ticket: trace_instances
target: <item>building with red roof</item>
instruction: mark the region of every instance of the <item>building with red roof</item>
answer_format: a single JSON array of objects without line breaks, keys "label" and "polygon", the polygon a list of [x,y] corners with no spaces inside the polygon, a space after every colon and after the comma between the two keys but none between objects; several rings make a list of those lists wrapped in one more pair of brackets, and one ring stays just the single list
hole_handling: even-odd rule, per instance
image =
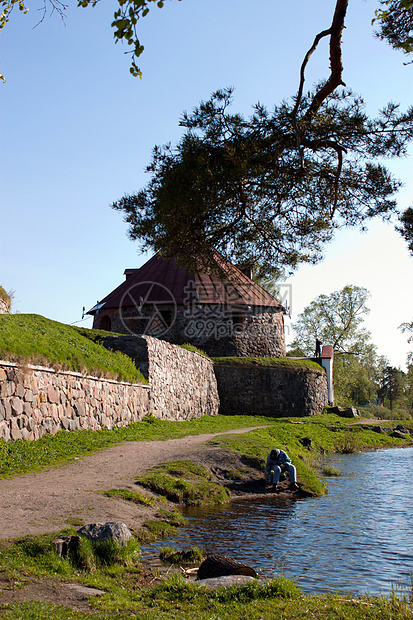
[{"label": "building with red roof", "polygon": [[139,269],[125,269],[125,281],[94,306],[88,313],[94,316],[93,328],[135,335],[147,334],[175,344],[191,343],[213,356],[253,356],[276,357],[285,355],[284,321],[283,316],[285,312],[283,305],[239,269],[216,253],[217,271],[202,269],[197,274],[177,264],[174,258],[163,258],[158,254],[154,256]]}]

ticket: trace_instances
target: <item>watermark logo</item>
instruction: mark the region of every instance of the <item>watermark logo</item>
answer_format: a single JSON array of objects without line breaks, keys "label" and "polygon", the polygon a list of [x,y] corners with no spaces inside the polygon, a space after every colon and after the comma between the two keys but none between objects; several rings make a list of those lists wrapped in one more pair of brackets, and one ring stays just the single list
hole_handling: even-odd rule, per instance
[{"label": "watermark logo", "polygon": [[[272,334],[277,327],[279,321],[268,317],[268,322],[261,316],[278,314],[279,310],[268,304],[268,296],[263,290],[260,296],[255,286],[243,286],[242,291],[231,283],[196,283],[190,280],[183,290],[183,300],[179,307],[173,294],[169,288],[157,282],[145,281],[131,285],[122,297],[119,307],[119,315],[124,331],[131,334],[145,334],[160,338],[167,335],[175,324],[179,311],[181,336],[189,340],[218,340],[247,332],[250,336]],[[291,317],[292,295],[292,285],[287,283],[278,284],[277,298],[287,316]],[[256,321],[252,320],[254,316],[262,318]]]},{"label": "watermark logo", "polygon": [[122,297],[119,308],[119,316],[122,324],[126,332],[134,335],[139,334],[147,334],[159,338],[165,335],[171,328],[176,320],[177,312],[177,306],[175,298],[169,289],[165,286],[159,283],[150,281],[144,281],[131,286]]}]

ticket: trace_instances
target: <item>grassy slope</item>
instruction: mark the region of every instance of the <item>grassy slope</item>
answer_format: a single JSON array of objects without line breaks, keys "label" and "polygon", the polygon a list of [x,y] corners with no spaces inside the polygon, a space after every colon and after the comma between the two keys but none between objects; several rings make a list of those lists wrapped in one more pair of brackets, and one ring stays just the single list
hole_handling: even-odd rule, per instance
[{"label": "grassy slope", "polygon": [[108,351],[100,343],[105,333],[100,332],[90,333],[94,330],[79,329],[36,315],[13,314],[15,315],[0,315],[0,358],[13,361],[46,365],[68,370],[108,377],[133,382],[146,382],[130,358],[121,353]]},{"label": "grassy slope", "polygon": [[290,358],[276,358],[254,357],[214,357],[212,359],[215,365],[233,365],[255,367],[275,367],[290,370],[311,369],[322,373],[323,371],[319,364],[310,360],[302,360]]}]

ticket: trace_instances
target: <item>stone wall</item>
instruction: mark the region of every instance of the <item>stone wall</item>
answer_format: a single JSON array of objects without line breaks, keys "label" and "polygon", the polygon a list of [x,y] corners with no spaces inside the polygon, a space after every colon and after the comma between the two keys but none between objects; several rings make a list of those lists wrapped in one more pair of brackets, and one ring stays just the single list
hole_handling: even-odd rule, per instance
[{"label": "stone wall", "polygon": [[220,408],[219,413],[226,415],[261,415],[274,417],[295,416],[299,417],[320,414],[328,403],[327,377],[325,372],[320,366],[320,371],[311,369],[290,369],[266,366],[252,366],[237,364],[215,364],[215,370],[220,400]]},{"label": "stone wall", "polygon": [[149,411],[149,389],[147,385],[132,384],[91,377],[86,377],[78,373],[57,371],[50,369],[28,365],[24,367],[8,362],[0,362],[0,437],[6,440],[13,439],[35,440],[47,433],[55,434],[60,430],[90,429],[95,430],[127,425],[132,422],[139,422]]},{"label": "stone wall", "polygon": [[218,391],[212,362],[204,356],[147,336],[143,337],[127,336],[123,337],[108,337],[104,344],[113,350],[121,350],[131,356],[149,380],[149,385],[130,384],[90,377],[85,377],[80,374],[32,366],[22,367],[12,363],[0,362],[0,438],[34,440],[47,433],[54,434],[60,430],[92,429],[110,428],[140,421],[148,412],[161,419],[176,420],[188,420],[194,417],[217,414],[219,407]]},{"label": "stone wall", "polygon": [[218,413],[219,405],[219,398],[213,364],[208,358],[195,352],[190,352],[170,343],[148,336],[109,336],[103,341],[104,346],[113,350],[120,350],[134,359],[136,365],[149,380],[150,392],[150,411],[155,417],[172,420],[186,420],[204,415],[214,415]]},{"label": "stone wall", "polygon": [[265,307],[252,307],[248,313],[236,315],[222,313],[220,317],[209,316],[205,313],[194,316],[185,326],[183,333],[184,341],[192,343],[212,357],[228,356],[243,357],[284,357],[286,352],[284,331],[283,312],[277,308]]}]

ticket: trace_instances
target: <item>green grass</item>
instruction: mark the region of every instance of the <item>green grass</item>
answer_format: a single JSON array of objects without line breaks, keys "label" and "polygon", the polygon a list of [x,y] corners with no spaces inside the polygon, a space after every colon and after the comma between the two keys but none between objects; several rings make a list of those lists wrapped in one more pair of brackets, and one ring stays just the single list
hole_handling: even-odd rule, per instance
[{"label": "green grass", "polygon": [[213,357],[212,360],[215,365],[232,365],[254,367],[270,367],[283,368],[287,370],[301,370],[299,369],[315,370],[319,372],[324,372],[322,368],[318,363],[311,360],[299,360],[287,358],[244,357]]},{"label": "green grass", "polygon": [[153,541],[157,539],[172,536],[177,533],[178,528],[187,524],[187,519],[177,510],[169,510],[159,509],[154,515],[155,518],[144,522],[143,526],[136,535],[140,542],[146,542]]},{"label": "green grass", "polygon": [[336,467],[332,465],[324,465],[322,468],[322,475],[326,477],[338,477],[341,475],[340,470]]},{"label": "green grass", "polygon": [[[347,437],[352,437],[357,443],[359,449],[411,445],[413,438],[397,439],[352,425],[352,421],[332,414],[306,418],[283,418],[279,419],[255,416],[203,416],[202,418],[179,422],[165,421],[148,416],[140,423],[133,423],[126,427],[95,431],[81,430],[69,432],[61,431],[54,436],[48,434],[34,442],[19,441],[9,442],[0,439],[0,477],[10,477],[51,467],[59,466],[72,460],[126,441],[163,440],[207,433],[220,433],[239,428],[262,426],[269,428],[253,440],[255,434],[228,436],[226,444],[229,449],[240,452],[247,449],[250,460],[254,458],[262,465],[270,449],[277,444],[293,456],[301,454],[306,462],[310,463],[311,459],[320,454],[337,452]],[[300,438],[311,437],[313,445],[311,453],[300,444]],[[413,432],[413,424],[404,422],[405,426]],[[384,428],[391,423],[383,423]],[[223,438],[216,438],[220,441],[224,443]]]},{"label": "green grass", "polygon": [[207,433],[225,432],[233,429],[270,423],[267,418],[240,416],[206,416],[188,421],[176,422],[159,420],[149,415],[144,418],[142,422],[130,424],[126,427],[110,429],[103,429],[98,431],[80,430],[68,432],[60,431],[54,436],[48,434],[34,442],[21,441],[7,442],[0,438],[0,477],[10,477],[51,467],[60,466],[74,459],[89,455],[95,452],[123,442],[137,441],[163,440]]},{"label": "green grass", "polygon": [[210,359],[209,355],[204,351],[189,343],[185,343],[181,345],[179,345],[179,346],[184,349],[191,352],[195,352],[200,354]]},{"label": "green grass", "polygon": [[[138,597],[138,592],[129,590],[119,593],[108,610],[109,597],[105,597],[94,604],[102,610],[94,611],[92,617],[89,612],[82,612],[50,604],[35,601],[8,604],[2,611],[2,620],[74,620],[144,620],[230,620],[262,620],[268,618],[280,618],[280,620],[301,620],[309,618],[320,620],[411,620],[411,612],[408,603],[390,599],[369,597],[347,598],[330,596],[285,598],[280,595],[261,599],[259,590],[253,599],[252,587],[246,586],[227,591],[227,600],[224,599],[223,591],[203,593],[198,586],[187,583],[185,587],[170,586],[160,600],[158,591],[149,596]],[[236,600],[244,595],[250,600]],[[279,589],[276,583],[274,589]]]},{"label": "green grass", "polygon": [[359,596],[332,594],[315,596],[303,595],[296,583],[281,574],[268,581],[257,580],[244,585],[210,590],[188,581],[176,571],[166,576],[152,575],[143,582],[138,581],[143,572],[135,540],[130,545],[120,553],[118,549],[101,549],[96,553],[86,540],[84,554],[93,558],[83,563],[83,568],[57,556],[53,552],[52,535],[43,535],[0,544],[0,564],[3,576],[11,582],[3,588],[21,588],[31,580],[40,577],[52,580],[55,591],[59,592],[59,580],[67,584],[76,582],[106,591],[103,596],[89,599],[90,611],[77,611],[65,606],[35,601],[14,602],[10,604],[0,603],[0,615],[3,620],[36,620],[45,618],[52,620],[170,620],[259,620],[266,618],[278,618],[282,620],[300,620],[304,618],[352,620],[411,620],[412,590],[388,597],[363,595]]},{"label": "green grass", "polygon": [[108,497],[119,497],[125,500],[139,505],[139,504],[147,506],[153,506],[155,502],[153,498],[145,496],[141,493],[129,490],[130,489],[112,489],[104,491],[100,491],[100,493]]},{"label": "green grass", "polygon": [[[333,414],[327,414],[320,416],[314,416],[306,418],[294,418],[272,419],[272,424],[267,428],[260,429],[241,435],[224,435],[213,439],[209,442],[226,450],[245,455],[264,472],[266,459],[270,450],[275,447],[285,450],[290,457],[297,470],[297,475],[302,491],[309,494],[319,496],[326,492],[326,484],[318,475],[322,457],[326,453],[346,452],[383,447],[392,447],[404,445],[411,445],[413,441],[411,437],[406,440],[393,438],[385,434],[380,434],[353,424],[349,420]],[[301,440],[305,437],[310,437],[312,441],[312,447],[311,452],[301,444]]]},{"label": "green grass", "polygon": [[165,547],[160,549],[159,558],[164,562],[171,564],[180,565],[200,565],[203,559],[203,553],[201,549],[195,546],[187,550],[178,550],[172,547]]},{"label": "green grass", "polygon": [[153,492],[165,497],[170,501],[178,503],[183,503],[190,506],[210,504],[220,504],[228,502],[230,498],[230,494],[228,490],[218,484],[211,482],[212,475],[204,466],[187,461],[179,461],[175,462],[164,463],[150,469],[142,476],[137,479],[138,483],[148,488]]},{"label": "green grass", "polygon": [[46,365],[59,369],[76,371],[85,374],[92,374],[134,383],[146,381],[131,359],[121,352],[113,352],[106,349],[100,344],[98,339],[102,337],[101,333],[96,334],[96,342],[82,334],[82,330],[36,315],[14,314],[14,315],[0,315],[0,358],[25,364],[29,363]]}]

